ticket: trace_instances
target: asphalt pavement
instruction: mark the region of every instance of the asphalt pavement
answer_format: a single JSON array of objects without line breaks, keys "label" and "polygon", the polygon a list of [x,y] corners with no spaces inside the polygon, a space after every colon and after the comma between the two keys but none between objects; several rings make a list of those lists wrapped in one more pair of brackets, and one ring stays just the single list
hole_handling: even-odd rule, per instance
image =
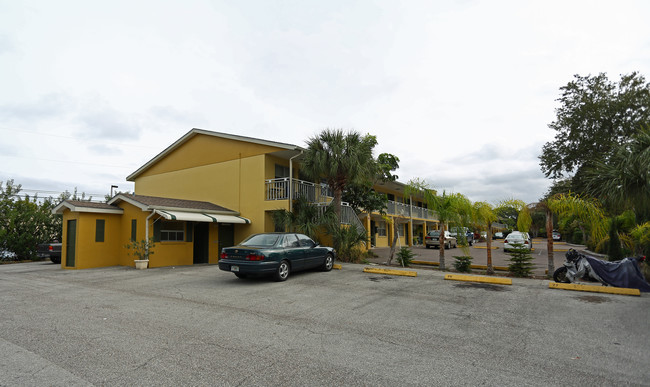
[{"label": "asphalt pavement", "polygon": [[122,267],[67,271],[47,262],[0,265],[0,386],[162,385],[274,386],[351,385],[409,386],[488,385],[527,386],[570,385],[649,385],[646,361],[650,339],[647,328],[650,315],[650,297],[644,293],[641,297],[584,293],[550,289],[546,280],[514,279],[511,286],[448,281],[440,270],[418,270],[415,278],[363,273],[365,265],[343,264],[341,271],[297,273],[281,284],[264,279],[241,280],[213,265],[158,268],[144,270]]}]

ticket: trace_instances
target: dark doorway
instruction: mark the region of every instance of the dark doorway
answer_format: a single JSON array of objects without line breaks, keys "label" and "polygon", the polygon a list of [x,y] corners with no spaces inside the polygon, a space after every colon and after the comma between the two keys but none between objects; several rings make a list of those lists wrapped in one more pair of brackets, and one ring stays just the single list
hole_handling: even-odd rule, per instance
[{"label": "dark doorway", "polygon": [[66,249],[66,267],[75,267],[76,238],[76,220],[68,220],[67,223]]},{"label": "dark doorway", "polygon": [[376,246],[376,225],[374,220],[371,220],[370,228],[371,242],[371,246]]},{"label": "dark doorway", "polygon": [[222,248],[229,247],[234,245],[234,225],[226,223],[219,223],[218,232],[218,236],[219,244],[218,242],[219,250],[220,255]]},{"label": "dark doorway", "polygon": [[209,227],[208,223],[196,223],[193,228],[194,228],[193,253],[193,263],[196,264],[209,263]]}]

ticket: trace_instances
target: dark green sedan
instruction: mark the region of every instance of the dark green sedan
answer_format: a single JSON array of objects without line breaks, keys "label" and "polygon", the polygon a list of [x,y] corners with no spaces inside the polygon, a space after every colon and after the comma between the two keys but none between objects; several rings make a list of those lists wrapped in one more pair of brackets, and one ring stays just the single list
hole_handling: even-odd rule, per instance
[{"label": "dark green sedan", "polygon": [[272,275],[276,281],[285,281],[291,272],[316,268],[329,272],[333,266],[336,255],[334,248],[321,246],[305,235],[296,233],[263,233],[251,235],[237,246],[222,249],[219,262],[219,269],[233,273],[239,278],[244,278],[255,275]]}]

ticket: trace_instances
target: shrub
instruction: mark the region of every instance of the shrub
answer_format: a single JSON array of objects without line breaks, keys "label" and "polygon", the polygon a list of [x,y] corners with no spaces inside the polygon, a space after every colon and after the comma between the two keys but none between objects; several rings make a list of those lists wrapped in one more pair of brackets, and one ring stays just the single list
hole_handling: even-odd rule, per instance
[{"label": "shrub", "polygon": [[532,262],[533,258],[531,253],[523,244],[515,243],[511,246],[515,247],[507,253],[512,257],[508,260],[511,262],[508,267],[511,274],[517,277],[530,277],[532,273],[534,266]]},{"label": "shrub", "polygon": [[455,269],[460,272],[471,272],[471,265],[472,257],[470,256],[454,256],[454,257],[456,261],[454,264]]},{"label": "shrub", "polygon": [[329,224],[327,232],[332,238],[333,245],[337,252],[338,259],[345,262],[357,262],[361,260],[363,252],[359,247],[366,242],[366,238],[365,230],[362,231],[353,226],[349,226],[334,224]]},{"label": "shrub", "polygon": [[414,258],[414,253],[407,247],[401,247],[398,253],[397,254],[397,262],[403,266],[407,267],[410,266],[413,256]]}]

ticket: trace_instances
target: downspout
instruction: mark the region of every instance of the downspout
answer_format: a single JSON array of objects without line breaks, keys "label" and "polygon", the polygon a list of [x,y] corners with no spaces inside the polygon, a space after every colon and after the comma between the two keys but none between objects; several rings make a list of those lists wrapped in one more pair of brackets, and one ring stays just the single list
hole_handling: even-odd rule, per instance
[{"label": "downspout", "polygon": [[298,157],[302,155],[304,150],[300,150],[300,153],[290,158],[289,173],[289,192],[288,196],[289,204],[289,212],[292,212],[293,188],[292,179],[293,181],[292,175],[293,177],[293,159]]},{"label": "downspout", "polygon": [[146,245],[145,252],[148,259],[149,256],[149,221],[152,216],[156,214],[156,210],[153,210],[151,214],[146,218],[145,225],[145,235]]}]

